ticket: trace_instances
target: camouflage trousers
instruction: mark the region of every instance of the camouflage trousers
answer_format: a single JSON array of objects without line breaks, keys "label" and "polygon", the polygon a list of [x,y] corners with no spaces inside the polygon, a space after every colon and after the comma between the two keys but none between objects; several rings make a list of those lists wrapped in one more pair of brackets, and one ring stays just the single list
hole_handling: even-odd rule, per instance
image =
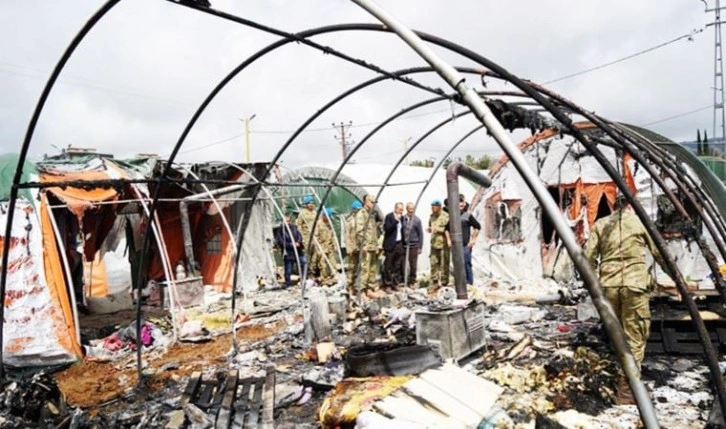
[{"label": "camouflage trousers", "polygon": [[334,282],[334,280],[330,263],[334,259],[331,259],[331,254],[324,254],[316,249],[311,256],[310,267],[313,271],[318,273],[320,282],[323,283],[329,283]]},{"label": "camouflage trousers", "polygon": [[649,294],[648,290],[633,289],[626,287],[604,287],[603,290],[605,296],[612,306],[616,315],[617,315],[625,335],[626,340],[633,354],[639,370],[644,357],[647,340],[649,336],[651,316],[649,305]]},{"label": "camouflage trousers", "polygon": [[450,254],[449,249],[446,247],[442,249],[430,249],[430,276],[432,284],[439,284],[443,286],[448,285],[450,273],[449,265],[450,261]]},{"label": "camouflage trousers", "polygon": [[380,269],[379,257],[377,251],[372,252],[368,252],[364,254],[361,269],[361,279],[362,289],[367,290],[375,290],[380,289],[376,279]]},{"label": "camouflage trousers", "polygon": [[[348,254],[347,259],[347,275],[348,293],[355,293],[355,285],[357,277],[356,272],[360,259],[360,254],[358,250]],[[361,268],[361,274],[362,272],[362,266]]]}]

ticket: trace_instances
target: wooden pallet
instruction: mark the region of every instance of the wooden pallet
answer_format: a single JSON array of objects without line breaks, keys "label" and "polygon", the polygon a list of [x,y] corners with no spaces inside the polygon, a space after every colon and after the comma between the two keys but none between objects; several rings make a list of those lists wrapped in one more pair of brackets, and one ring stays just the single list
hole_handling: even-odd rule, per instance
[{"label": "wooden pallet", "polygon": [[209,379],[203,378],[201,372],[193,373],[182,396],[180,403],[182,407],[188,404],[193,404],[206,413],[209,418],[214,422],[215,429],[272,428],[274,423],[274,397],[275,375],[274,367],[268,367],[264,377],[239,379],[238,370],[231,370],[227,373],[218,373],[215,378]]},{"label": "wooden pallet", "polygon": [[[646,353],[689,354],[703,354],[703,348],[697,333],[689,321],[682,321],[677,323],[671,322],[661,326],[657,323],[651,323],[651,333],[646,346]],[[726,349],[726,327],[721,323],[715,324],[711,321],[705,323],[713,348],[717,351]]]}]

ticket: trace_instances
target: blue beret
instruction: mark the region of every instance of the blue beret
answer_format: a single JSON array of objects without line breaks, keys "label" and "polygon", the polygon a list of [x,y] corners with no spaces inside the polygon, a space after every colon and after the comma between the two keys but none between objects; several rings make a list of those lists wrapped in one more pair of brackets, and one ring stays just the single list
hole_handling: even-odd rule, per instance
[{"label": "blue beret", "polygon": [[362,208],[362,203],[360,201],[356,200],[351,205],[351,209],[358,209]]},{"label": "blue beret", "polygon": [[442,206],[442,204],[440,200],[436,199],[437,200],[433,200],[431,204],[433,206]]},{"label": "blue beret", "polygon": [[302,201],[303,205],[305,205],[310,204],[314,202],[313,196],[305,196]]}]

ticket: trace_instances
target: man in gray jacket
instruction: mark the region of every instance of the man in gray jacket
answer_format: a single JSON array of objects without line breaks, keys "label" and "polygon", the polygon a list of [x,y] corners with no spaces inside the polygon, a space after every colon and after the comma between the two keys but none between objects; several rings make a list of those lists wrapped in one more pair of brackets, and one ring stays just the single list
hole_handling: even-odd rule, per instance
[{"label": "man in gray jacket", "polygon": [[406,278],[405,271],[408,267],[408,273],[407,282],[409,286],[413,286],[416,282],[417,274],[417,262],[423,246],[423,231],[421,219],[414,213],[415,206],[413,202],[406,203],[406,213],[402,218],[402,227],[404,244],[408,255],[407,264],[404,264],[404,278]]}]

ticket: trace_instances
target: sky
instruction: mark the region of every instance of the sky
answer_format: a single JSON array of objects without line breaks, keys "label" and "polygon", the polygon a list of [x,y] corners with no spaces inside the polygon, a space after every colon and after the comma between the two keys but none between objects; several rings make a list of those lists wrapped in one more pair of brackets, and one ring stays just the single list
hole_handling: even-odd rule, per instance
[{"label": "sky", "polygon": [[[677,141],[694,140],[698,128],[713,136],[714,27],[704,27],[715,18],[699,0],[590,0],[586,1],[556,0],[497,1],[491,0],[379,0],[379,4],[408,27],[436,35],[475,51],[521,78],[532,80],[606,118],[647,127]],[[232,69],[279,37],[199,12],[165,0],[121,0],[85,38],[66,65],[41,114],[29,150],[29,160],[39,160],[71,145],[125,158],[148,152],[167,157],[200,104]],[[236,76],[211,102],[185,139],[178,161],[247,161],[247,141],[251,161],[269,161],[302,124],[337,95],[377,75],[373,72],[301,44],[290,44],[260,59]],[[463,109],[444,100],[410,112],[366,139],[367,135],[385,119],[411,105],[434,97],[431,93],[401,83],[386,81],[355,93],[319,116],[290,146],[279,161],[286,167],[338,163],[342,158],[340,123],[353,125],[344,131],[348,142],[359,146],[352,159],[359,163],[395,163],[407,147],[421,140],[407,160],[442,159],[454,144],[478,125],[469,115],[454,120],[422,139],[430,129]],[[40,94],[52,70],[73,37],[103,2],[98,0],[3,0],[0,4],[0,142],[0,153],[19,151]],[[373,17],[349,0],[211,0],[213,8],[292,33],[331,24],[377,22]],[[390,71],[426,65],[392,33],[348,32],[314,37],[314,41]],[[481,130],[455,148],[452,156],[498,157],[502,150]],[[453,66],[476,67],[471,61],[439,48],[433,49]],[[451,91],[435,73],[414,76],[422,84]],[[651,49],[647,53],[567,79],[559,79]],[[481,90],[480,77],[469,75],[466,82]],[[511,137],[515,143],[527,137],[528,132],[515,132]],[[246,140],[244,118],[252,118]]]}]

